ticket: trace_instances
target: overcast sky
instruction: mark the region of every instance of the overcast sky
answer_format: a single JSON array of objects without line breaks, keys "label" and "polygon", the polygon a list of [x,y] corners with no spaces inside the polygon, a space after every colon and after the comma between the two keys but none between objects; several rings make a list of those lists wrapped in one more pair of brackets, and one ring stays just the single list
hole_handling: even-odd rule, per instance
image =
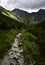
[{"label": "overcast sky", "polygon": [[45,0],[0,0],[0,5],[4,7],[9,10],[13,10],[14,8],[18,8],[29,12],[33,12],[38,10],[41,9],[45,9]]}]

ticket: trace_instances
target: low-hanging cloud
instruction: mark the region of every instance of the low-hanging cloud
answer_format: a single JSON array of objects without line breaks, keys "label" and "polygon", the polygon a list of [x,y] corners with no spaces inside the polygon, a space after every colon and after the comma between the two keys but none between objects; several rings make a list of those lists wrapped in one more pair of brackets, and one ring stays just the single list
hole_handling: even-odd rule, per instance
[{"label": "low-hanging cloud", "polygon": [[[5,0],[6,1],[7,1],[5,5],[3,2],[4,6],[5,7],[10,10],[14,9],[12,8],[17,8],[30,9],[34,9],[45,8],[45,0]],[[5,1],[3,0],[1,0],[3,1]]]}]

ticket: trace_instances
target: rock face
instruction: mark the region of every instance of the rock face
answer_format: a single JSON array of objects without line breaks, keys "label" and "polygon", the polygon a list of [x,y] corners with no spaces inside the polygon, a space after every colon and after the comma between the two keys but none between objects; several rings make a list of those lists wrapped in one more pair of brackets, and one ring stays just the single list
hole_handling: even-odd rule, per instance
[{"label": "rock face", "polygon": [[[17,36],[16,34],[16,39],[15,37],[14,42],[12,46],[12,47],[4,57],[0,62],[0,65],[24,65],[24,58],[22,45],[21,37],[21,33],[20,32]],[[20,46],[19,47],[19,45],[20,45]]]}]

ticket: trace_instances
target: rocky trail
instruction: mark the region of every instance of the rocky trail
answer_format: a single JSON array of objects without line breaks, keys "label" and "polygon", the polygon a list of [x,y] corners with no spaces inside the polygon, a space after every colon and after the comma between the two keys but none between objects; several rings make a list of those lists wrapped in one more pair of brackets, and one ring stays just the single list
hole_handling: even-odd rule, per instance
[{"label": "rocky trail", "polygon": [[22,33],[18,33],[16,36],[15,40],[14,38],[14,42],[12,46],[12,47],[4,57],[0,62],[0,65],[24,65],[24,58],[22,45],[21,34]]}]

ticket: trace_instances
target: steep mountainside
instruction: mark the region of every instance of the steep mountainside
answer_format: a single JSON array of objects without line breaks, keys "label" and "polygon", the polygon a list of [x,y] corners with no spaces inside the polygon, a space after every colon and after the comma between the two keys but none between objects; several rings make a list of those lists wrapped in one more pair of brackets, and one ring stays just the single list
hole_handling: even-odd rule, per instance
[{"label": "steep mountainside", "polygon": [[21,23],[17,16],[15,15],[11,12],[6,10],[2,7],[0,5],[0,28],[8,28],[6,29],[10,28],[8,29],[12,28],[21,27],[18,25],[21,25]]},{"label": "steep mountainside", "polygon": [[28,13],[29,14],[28,12],[18,9],[15,9],[11,11],[19,17],[19,18],[23,18],[25,15],[26,14]]},{"label": "steep mountainside", "polygon": [[19,9],[15,9],[11,11],[13,12],[13,13],[17,15],[18,18],[22,21],[23,21],[23,22],[28,20],[28,22],[31,22],[32,21],[31,14],[25,11]]}]

